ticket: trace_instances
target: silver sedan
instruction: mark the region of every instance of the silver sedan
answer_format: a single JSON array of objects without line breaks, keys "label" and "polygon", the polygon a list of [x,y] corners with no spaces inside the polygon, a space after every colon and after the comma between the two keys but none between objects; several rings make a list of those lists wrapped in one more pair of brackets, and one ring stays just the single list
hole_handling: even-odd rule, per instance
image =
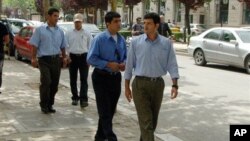
[{"label": "silver sedan", "polygon": [[196,64],[202,66],[207,64],[207,62],[211,62],[223,64],[237,67],[244,68],[249,75],[250,73],[250,30],[246,29],[238,28],[221,27],[219,28],[212,28],[208,30],[197,36],[191,37],[189,47],[188,45],[188,50],[189,54],[193,56]]}]

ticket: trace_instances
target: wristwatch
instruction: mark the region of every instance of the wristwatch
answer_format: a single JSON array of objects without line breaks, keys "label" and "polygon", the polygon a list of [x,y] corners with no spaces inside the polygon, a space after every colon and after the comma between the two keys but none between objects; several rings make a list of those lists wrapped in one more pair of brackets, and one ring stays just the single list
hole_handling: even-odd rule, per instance
[{"label": "wristwatch", "polygon": [[179,88],[178,85],[173,85],[171,86],[177,89]]}]

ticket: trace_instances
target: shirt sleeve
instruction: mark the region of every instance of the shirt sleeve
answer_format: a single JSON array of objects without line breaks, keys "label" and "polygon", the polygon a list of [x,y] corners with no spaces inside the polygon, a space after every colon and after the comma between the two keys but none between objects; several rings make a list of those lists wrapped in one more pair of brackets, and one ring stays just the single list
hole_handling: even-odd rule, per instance
[{"label": "shirt sleeve", "polygon": [[178,79],[179,77],[178,65],[177,62],[175,52],[173,47],[173,43],[169,40],[169,45],[170,47],[168,55],[167,67],[167,71],[168,71],[172,79],[174,78]]},{"label": "shirt sleeve", "polygon": [[60,47],[62,49],[67,47],[67,43],[64,32],[61,30],[59,31],[61,31],[62,39],[62,43]]},{"label": "shirt sleeve", "polygon": [[127,58],[126,63],[124,76],[125,80],[130,80],[132,77],[133,70],[135,66],[136,59],[135,54],[133,43],[133,40],[130,45]]},{"label": "shirt sleeve", "polygon": [[40,39],[40,28],[36,28],[31,38],[30,39],[29,43],[37,48],[39,47]]},{"label": "shirt sleeve", "polygon": [[108,62],[102,59],[101,60],[100,53],[100,46],[101,42],[100,44],[101,41],[99,37],[95,37],[92,41],[91,43],[89,52],[87,56],[87,60],[88,64],[89,64],[100,69],[102,69],[106,68],[106,66]]},{"label": "shirt sleeve", "polygon": [[91,34],[92,33],[88,33],[88,41],[87,46],[88,50],[90,50],[91,44],[93,40],[93,38]]}]

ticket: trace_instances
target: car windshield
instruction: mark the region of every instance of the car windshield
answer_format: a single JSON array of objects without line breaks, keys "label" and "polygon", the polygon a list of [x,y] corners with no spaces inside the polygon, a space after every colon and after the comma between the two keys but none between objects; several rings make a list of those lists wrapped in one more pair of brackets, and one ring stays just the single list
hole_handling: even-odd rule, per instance
[{"label": "car windshield", "polygon": [[92,24],[83,24],[83,28],[88,31],[93,31],[91,32],[96,31],[98,31],[96,32],[100,31],[97,27],[96,25]]},{"label": "car windshield", "polygon": [[[83,24],[83,28],[88,31],[91,32],[99,32],[100,31],[97,27],[96,25],[92,24]],[[73,23],[71,24],[59,24],[60,27],[65,31],[69,31],[74,29],[74,24]]]},{"label": "car windshield", "polygon": [[206,29],[206,26],[204,25],[197,25],[197,28],[204,29]]},{"label": "car windshield", "polygon": [[236,31],[236,32],[242,41],[242,42],[246,43],[250,43],[250,37],[249,39],[250,35],[250,31],[245,30],[247,31],[240,30],[242,31]]},{"label": "car windshield", "polygon": [[68,31],[73,30],[74,29],[74,25],[72,24],[59,24],[59,25],[65,32]]}]

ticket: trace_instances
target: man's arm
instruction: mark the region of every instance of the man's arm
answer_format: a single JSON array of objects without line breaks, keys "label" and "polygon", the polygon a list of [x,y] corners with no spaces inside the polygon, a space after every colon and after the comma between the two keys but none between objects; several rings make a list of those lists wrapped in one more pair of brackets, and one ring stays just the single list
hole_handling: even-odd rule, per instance
[{"label": "man's arm", "polygon": [[172,36],[172,32],[168,24],[166,22],[166,28],[169,35],[170,36]]},{"label": "man's arm", "polygon": [[38,68],[37,55],[37,47],[33,45],[32,46],[32,57],[31,62],[32,66],[36,68],[37,66]]},{"label": "man's arm", "polygon": [[10,41],[9,34],[8,34],[4,36],[3,41],[4,39],[4,44],[10,43],[8,42]]}]

